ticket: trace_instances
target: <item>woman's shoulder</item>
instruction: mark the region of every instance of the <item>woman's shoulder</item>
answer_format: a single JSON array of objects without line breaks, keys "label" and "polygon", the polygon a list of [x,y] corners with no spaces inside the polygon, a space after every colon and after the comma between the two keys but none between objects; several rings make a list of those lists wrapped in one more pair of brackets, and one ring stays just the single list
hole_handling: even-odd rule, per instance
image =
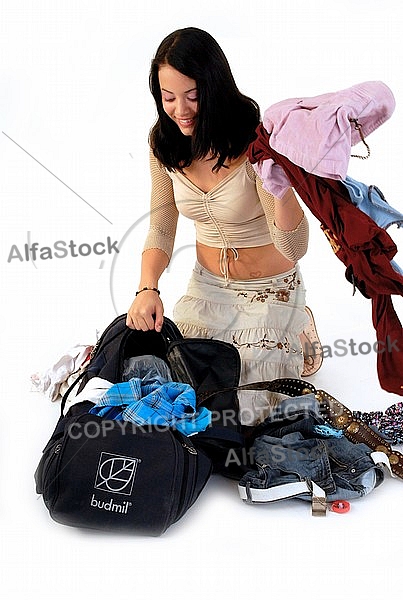
[{"label": "woman's shoulder", "polygon": [[245,169],[248,176],[252,181],[256,182],[256,177],[257,179],[256,173],[253,167],[248,158],[246,158],[245,163]]},{"label": "woman's shoulder", "polygon": [[158,184],[166,186],[172,183],[172,177],[174,173],[169,171],[160,161],[155,155],[151,147],[150,146],[149,157],[151,178],[154,184]]}]

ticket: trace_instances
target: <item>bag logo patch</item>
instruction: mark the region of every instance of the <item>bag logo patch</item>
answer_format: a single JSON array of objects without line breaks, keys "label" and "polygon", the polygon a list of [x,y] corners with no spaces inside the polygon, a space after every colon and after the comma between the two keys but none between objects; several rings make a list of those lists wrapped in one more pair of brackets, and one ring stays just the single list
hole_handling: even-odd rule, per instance
[{"label": "bag logo patch", "polygon": [[103,491],[116,494],[131,495],[138,465],[141,461],[141,459],[108,453],[103,451],[100,456],[94,488]]}]

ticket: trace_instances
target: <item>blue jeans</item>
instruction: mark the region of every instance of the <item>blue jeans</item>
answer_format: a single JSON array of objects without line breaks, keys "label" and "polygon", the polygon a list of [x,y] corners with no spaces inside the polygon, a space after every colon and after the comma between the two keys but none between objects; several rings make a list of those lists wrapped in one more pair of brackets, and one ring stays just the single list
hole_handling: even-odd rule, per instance
[{"label": "blue jeans", "polygon": [[[288,398],[280,404],[257,430],[258,435],[253,446],[253,455],[257,470],[248,472],[241,480],[240,485],[249,485],[255,488],[265,489],[306,479],[312,480],[324,490],[328,501],[359,498],[365,495],[382,483],[384,476],[382,468],[375,465],[370,455],[372,451],[364,444],[354,444],[334,430],[328,427],[320,414],[319,405],[313,394],[293,398]],[[307,494],[302,494],[301,499],[311,499]]]}]

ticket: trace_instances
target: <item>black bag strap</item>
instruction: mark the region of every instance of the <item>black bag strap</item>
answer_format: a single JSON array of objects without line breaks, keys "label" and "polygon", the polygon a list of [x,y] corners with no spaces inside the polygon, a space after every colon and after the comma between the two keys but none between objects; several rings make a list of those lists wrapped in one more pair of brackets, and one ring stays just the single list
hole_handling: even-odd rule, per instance
[{"label": "black bag strap", "polygon": [[63,418],[64,414],[64,411],[68,397],[73,390],[78,384],[84,376],[86,374],[86,370],[82,371],[72,384],[69,387],[64,394],[61,401],[61,415]]}]

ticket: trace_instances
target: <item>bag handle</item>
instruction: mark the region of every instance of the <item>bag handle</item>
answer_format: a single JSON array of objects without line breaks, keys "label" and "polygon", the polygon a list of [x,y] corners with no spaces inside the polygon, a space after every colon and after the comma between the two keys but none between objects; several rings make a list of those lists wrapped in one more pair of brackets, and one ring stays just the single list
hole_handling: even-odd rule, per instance
[{"label": "bag handle", "polygon": [[61,401],[61,415],[63,418],[64,414],[64,410],[67,402],[68,397],[72,391],[81,380],[86,373],[86,369],[84,369],[69,387],[64,394]]}]

